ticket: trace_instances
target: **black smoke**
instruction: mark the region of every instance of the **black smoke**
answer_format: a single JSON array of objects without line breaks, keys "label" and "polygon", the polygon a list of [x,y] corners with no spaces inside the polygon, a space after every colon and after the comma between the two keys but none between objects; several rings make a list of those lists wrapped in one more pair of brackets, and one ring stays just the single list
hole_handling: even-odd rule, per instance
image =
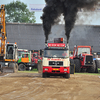
[{"label": "black smoke", "polygon": [[52,24],[53,26],[56,22],[58,17],[62,14],[64,15],[65,25],[65,34],[67,38],[67,43],[68,43],[70,35],[70,33],[74,25],[76,18],[76,14],[77,16],[78,9],[85,8],[88,10],[89,10],[100,1],[100,0],[45,0],[46,4],[46,6],[43,10],[43,14],[41,18],[43,21],[43,26],[44,32],[46,39],[45,37],[45,42],[47,42],[48,38],[49,33],[50,35]]}]

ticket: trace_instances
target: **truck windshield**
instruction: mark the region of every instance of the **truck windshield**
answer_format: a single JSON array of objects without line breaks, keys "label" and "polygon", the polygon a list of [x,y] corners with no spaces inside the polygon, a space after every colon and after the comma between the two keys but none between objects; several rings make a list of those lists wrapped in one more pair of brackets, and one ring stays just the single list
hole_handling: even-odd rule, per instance
[{"label": "truck windshield", "polygon": [[21,58],[23,53],[27,53],[29,51],[23,51],[25,50],[22,51],[18,50],[18,58]]},{"label": "truck windshield", "polygon": [[78,48],[78,55],[82,53],[85,53],[90,54],[90,48]]},{"label": "truck windshield", "polygon": [[22,54],[22,58],[28,58],[28,54]]},{"label": "truck windshield", "polygon": [[69,55],[68,50],[44,50],[44,57],[51,58],[67,58]]}]

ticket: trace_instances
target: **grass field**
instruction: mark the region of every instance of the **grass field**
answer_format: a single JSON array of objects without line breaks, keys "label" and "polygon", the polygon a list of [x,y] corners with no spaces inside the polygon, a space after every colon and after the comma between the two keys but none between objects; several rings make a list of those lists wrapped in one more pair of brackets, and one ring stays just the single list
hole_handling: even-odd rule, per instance
[{"label": "grass field", "polygon": [[34,69],[30,71],[25,70],[27,71],[19,71],[17,72],[29,73],[38,73],[38,70],[36,69]]},{"label": "grass field", "polygon": [[74,74],[78,74],[89,75],[100,75],[100,73],[76,73]]},{"label": "grass field", "polygon": [[100,68],[98,68],[98,73],[90,73],[86,72],[80,73],[76,73],[74,74],[79,74],[90,75],[100,75]]},{"label": "grass field", "polygon": [[[83,73],[75,73],[73,74],[77,74],[90,75],[100,75],[100,68],[98,69],[99,73],[85,73],[87,72]],[[20,72],[23,73],[38,73],[38,70],[36,69],[31,70],[33,71],[26,71],[28,70],[24,71],[18,71],[20,74]]]}]

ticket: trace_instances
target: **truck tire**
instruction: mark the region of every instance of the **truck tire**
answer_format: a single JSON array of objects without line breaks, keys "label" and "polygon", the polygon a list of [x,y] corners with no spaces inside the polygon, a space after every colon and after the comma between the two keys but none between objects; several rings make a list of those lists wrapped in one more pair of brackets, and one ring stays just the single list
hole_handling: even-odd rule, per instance
[{"label": "truck tire", "polygon": [[81,67],[80,60],[78,59],[74,59],[75,68],[75,72],[80,72],[81,71]]},{"label": "truck tire", "polygon": [[72,59],[70,59],[70,65],[74,65],[74,60]]},{"label": "truck tire", "polygon": [[18,65],[17,62],[14,66],[14,73],[18,72]]},{"label": "truck tire", "polygon": [[14,72],[18,72],[18,67],[16,63],[10,63],[9,62],[8,67],[12,67],[13,72],[16,73]]},{"label": "truck tire", "polygon": [[95,73],[96,65],[94,60],[93,62],[93,66],[91,66],[88,68],[88,72],[91,73]]},{"label": "truck tire", "polygon": [[99,64],[99,60],[95,60],[95,61],[96,66],[95,73],[98,73],[98,69],[100,65]]},{"label": "truck tire", "polygon": [[100,60],[95,60],[95,61],[97,68],[100,68]]},{"label": "truck tire", "polygon": [[18,69],[20,71],[25,71],[26,70],[26,66],[23,64],[19,64]]},{"label": "truck tire", "polygon": [[42,73],[42,77],[45,78],[47,77],[47,74],[46,73]]},{"label": "truck tire", "polygon": [[81,68],[81,72],[86,72],[87,68]]},{"label": "truck tire", "polygon": [[16,62],[16,72],[18,72],[18,64]]},{"label": "truck tire", "polygon": [[98,73],[98,67],[96,65],[95,72],[96,73]]},{"label": "truck tire", "polygon": [[64,77],[68,79],[69,77],[70,79],[70,74],[65,74]]},{"label": "truck tire", "polygon": [[42,62],[38,62],[38,68],[37,66],[38,72],[38,73],[42,73]]},{"label": "truck tire", "polygon": [[70,74],[74,74],[75,70],[74,72],[74,60],[72,59],[70,59]]}]

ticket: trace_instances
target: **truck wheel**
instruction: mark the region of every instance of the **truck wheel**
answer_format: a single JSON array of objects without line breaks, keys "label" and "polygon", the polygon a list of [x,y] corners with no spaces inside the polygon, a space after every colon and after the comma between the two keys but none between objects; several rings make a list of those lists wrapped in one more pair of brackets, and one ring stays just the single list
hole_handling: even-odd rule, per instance
[{"label": "truck wheel", "polygon": [[2,68],[1,66],[2,66],[0,63],[0,72]]},{"label": "truck wheel", "polygon": [[39,61],[37,66],[38,72],[38,73],[42,73],[42,62]]},{"label": "truck wheel", "polygon": [[91,66],[88,68],[88,72],[91,73],[95,73],[96,65],[95,66],[95,61],[93,61],[93,66]]},{"label": "truck wheel", "polygon": [[47,74],[48,79],[50,76],[50,74]]},{"label": "truck wheel", "polygon": [[74,60],[72,59],[70,59],[70,65],[74,65]]},{"label": "truck wheel", "polygon": [[100,69],[100,60],[96,60],[95,62],[98,69],[99,67]]},{"label": "truck wheel", "polygon": [[65,74],[64,77],[68,79],[69,77],[70,79],[70,74]]},{"label": "truck wheel", "polygon": [[46,73],[42,73],[42,77],[45,78],[47,77],[47,74]]},{"label": "truck wheel", "polygon": [[75,70],[74,72],[74,60],[72,59],[70,59],[70,74],[74,74]]},{"label": "truck wheel", "polygon": [[10,63],[9,62],[8,67],[12,67],[14,73],[18,71],[18,67],[16,63]]},{"label": "truck wheel", "polygon": [[95,73],[98,73],[98,67],[96,65]]},{"label": "truck wheel", "polygon": [[87,68],[83,68],[82,67],[81,72],[86,72]]},{"label": "truck wheel", "polygon": [[18,72],[18,65],[17,62],[14,66],[14,72]]},{"label": "truck wheel", "polygon": [[80,72],[81,71],[81,67],[80,60],[78,59],[74,59],[75,68],[75,72]]},{"label": "truck wheel", "polygon": [[19,64],[18,69],[20,71],[25,71],[26,70],[26,66],[23,64]]},{"label": "truck wheel", "polygon": [[96,66],[95,73],[98,73],[98,69],[100,65],[99,64],[99,60],[95,60],[95,61]]}]

